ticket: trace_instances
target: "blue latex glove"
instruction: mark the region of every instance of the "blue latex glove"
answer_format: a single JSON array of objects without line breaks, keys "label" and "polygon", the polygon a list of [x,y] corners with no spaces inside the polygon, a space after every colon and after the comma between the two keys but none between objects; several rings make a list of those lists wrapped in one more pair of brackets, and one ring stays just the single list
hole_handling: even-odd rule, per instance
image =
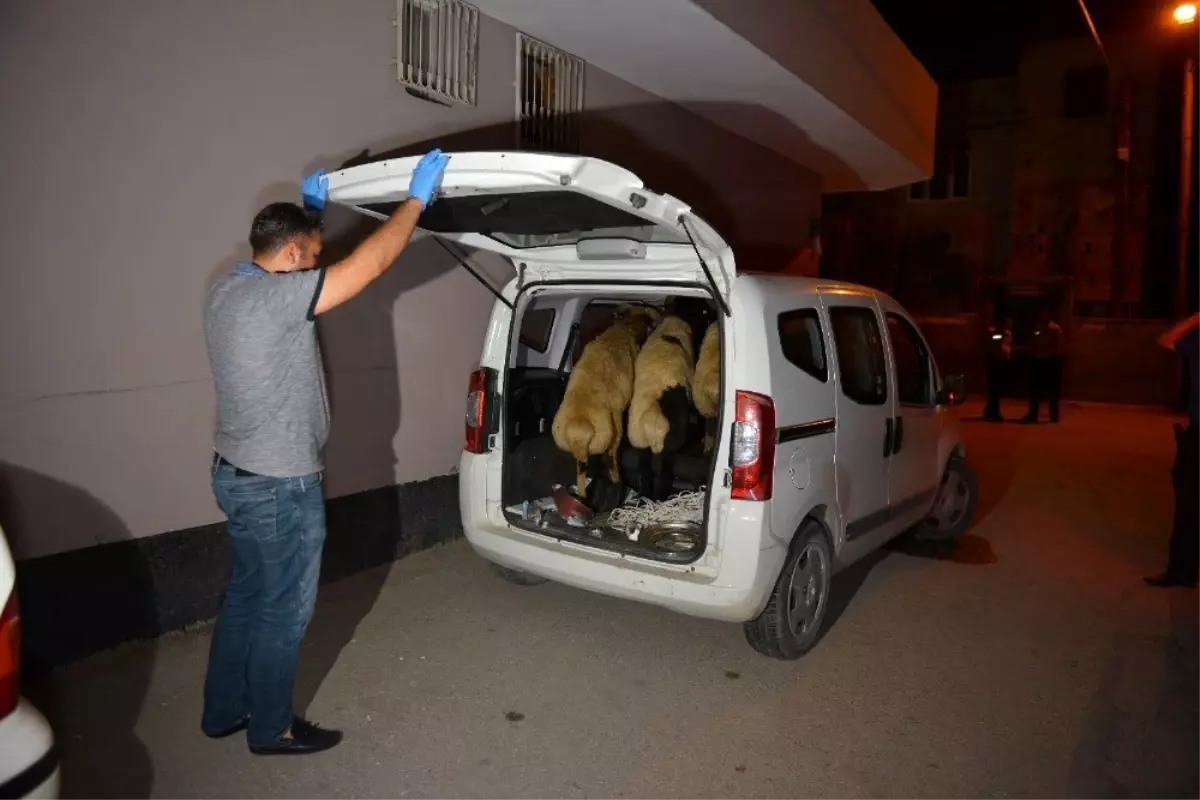
[{"label": "blue latex glove", "polygon": [[428,205],[433,194],[440,185],[445,168],[450,157],[444,154],[438,149],[434,149],[424,156],[413,171],[410,183],[409,196],[419,200],[424,208]]},{"label": "blue latex glove", "polygon": [[319,169],[304,177],[301,184],[301,192],[305,208],[318,213],[323,211],[326,203],[328,192],[328,180],[324,175],[324,169]]}]

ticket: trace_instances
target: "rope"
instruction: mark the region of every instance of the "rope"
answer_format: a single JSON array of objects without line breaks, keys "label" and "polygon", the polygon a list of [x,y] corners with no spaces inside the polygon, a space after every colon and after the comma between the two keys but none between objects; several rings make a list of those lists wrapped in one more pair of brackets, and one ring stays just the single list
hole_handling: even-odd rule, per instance
[{"label": "rope", "polygon": [[610,514],[607,522],[608,526],[632,538],[642,529],[651,525],[666,523],[689,523],[700,524],[703,520],[706,492],[683,492],[659,503],[641,497],[633,504],[616,508]]}]

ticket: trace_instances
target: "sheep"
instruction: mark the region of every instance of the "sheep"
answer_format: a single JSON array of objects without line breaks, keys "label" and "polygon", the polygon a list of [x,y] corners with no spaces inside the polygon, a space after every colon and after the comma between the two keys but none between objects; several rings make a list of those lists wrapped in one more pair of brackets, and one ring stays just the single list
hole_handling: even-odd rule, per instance
[{"label": "sheep", "polygon": [[715,318],[716,310],[711,300],[705,298],[692,296],[675,296],[668,299],[664,305],[664,314],[677,316],[687,322],[693,332],[692,337],[693,353],[699,353],[702,337],[709,325]]},{"label": "sheep", "polygon": [[708,327],[703,338],[692,381],[692,397],[695,408],[706,420],[707,431],[704,440],[704,453],[710,452],[715,442],[712,430],[717,415],[720,396],[720,378],[721,348],[719,325],[714,321]]},{"label": "sheep", "polygon": [[[649,337],[635,361],[633,392],[628,415],[628,440],[631,446],[640,450],[641,492],[653,499],[666,499],[673,487],[674,456],[686,442],[691,406],[690,389],[695,361],[691,326],[679,316],[666,316]],[[659,461],[658,486],[654,486],[654,457]]]},{"label": "sheep", "polygon": [[574,457],[577,467],[576,493],[581,500],[587,500],[587,464],[593,457],[606,456],[609,476],[614,484],[620,483],[617,455],[623,436],[624,416],[632,395],[635,357],[660,317],[658,311],[642,306],[623,306],[617,311],[614,323],[586,345],[569,377],[562,402],[553,419],[552,434],[556,447]]}]

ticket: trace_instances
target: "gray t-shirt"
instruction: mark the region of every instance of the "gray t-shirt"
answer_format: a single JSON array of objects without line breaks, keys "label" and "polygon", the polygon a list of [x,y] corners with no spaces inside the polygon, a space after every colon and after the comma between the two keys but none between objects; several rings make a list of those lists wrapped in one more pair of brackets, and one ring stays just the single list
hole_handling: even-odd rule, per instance
[{"label": "gray t-shirt", "polygon": [[205,336],[216,390],[217,412],[214,448],[229,463],[251,472],[272,477],[297,477],[322,470],[322,452],[328,436],[329,416],[324,374],[315,327],[315,305],[324,277],[324,270],[310,270],[288,273],[270,273],[253,264],[239,263],[234,270],[218,279],[208,294],[204,317]]}]

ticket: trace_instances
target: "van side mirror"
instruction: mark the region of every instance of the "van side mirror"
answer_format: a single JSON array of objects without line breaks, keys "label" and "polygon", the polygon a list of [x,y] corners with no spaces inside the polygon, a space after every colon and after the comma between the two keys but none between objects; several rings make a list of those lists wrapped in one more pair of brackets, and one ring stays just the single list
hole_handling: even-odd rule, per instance
[{"label": "van side mirror", "polygon": [[966,391],[965,378],[961,373],[944,376],[942,387],[938,393],[937,405],[962,405],[966,399]]}]

